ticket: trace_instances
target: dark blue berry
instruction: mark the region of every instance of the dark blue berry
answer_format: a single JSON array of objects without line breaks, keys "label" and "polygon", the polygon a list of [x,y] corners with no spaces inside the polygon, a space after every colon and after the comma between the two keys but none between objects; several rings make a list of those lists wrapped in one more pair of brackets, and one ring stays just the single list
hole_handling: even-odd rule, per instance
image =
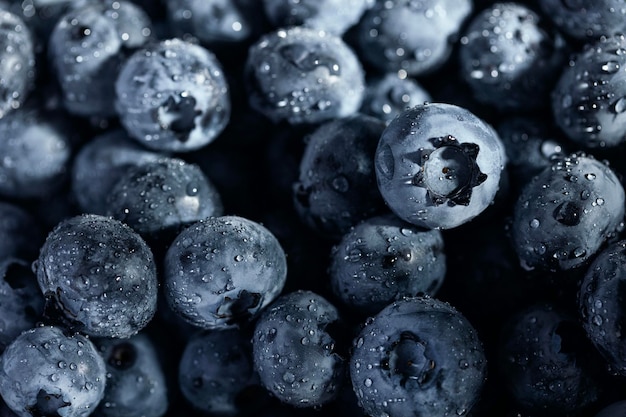
[{"label": "dark blue berry", "polygon": [[611,36],[586,45],[574,58],[561,74],[552,94],[552,108],[555,122],[572,142],[583,148],[612,147],[623,143],[626,136],[626,74],[626,39],[623,35]]},{"label": "dark blue berry", "polygon": [[332,326],[338,324],[339,316],[337,309],[321,296],[309,291],[296,291],[280,297],[264,311],[256,324],[252,341],[254,365],[259,374],[262,384],[281,401],[295,407],[311,407],[320,406],[335,398],[342,384],[346,358],[338,353],[334,338],[329,332]]},{"label": "dark blue berry", "polygon": [[419,415],[436,417],[466,415],[477,401],[486,378],[486,360],[481,343],[474,329],[464,316],[447,303],[431,298],[407,298],[389,305],[367,322],[354,342],[350,365],[352,383],[360,404],[367,415],[407,417]]},{"label": "dark blue berry", "polygon": [[117,112],[123,125],[131,136],[148,148],[167,151],[186,152],[198,149],[212,142],[224,129],[230,117],[231,106],[227,83],[221,65],[212,53],[201,46],[177,39],[168,39],[147,47],[133,54],[124,64],[115,85]]},{"label": "dark blue berry", "polygon": [[626,400],[621,400],[623,401],[618,401],[611,404],[607,406],[601,410],[593,417],[617,417],[621,416],[626,415]]},{"label": "dark blue berry", "polygon": [[440,231],[420,229],[389,214],[368,219],[351,229],[334,248],[331,254],[331,263],[329,272],[333,293],[350,308],[366,314],[375,314],[392,302],[402,298],[420,295],[434,296],[442,283],[446,272],[446,261],[443,238]]},{"label": "dark blue berry", "polygon": [[104,1],[70,11],[59,19],[50,37],[48,48],[49,58],[62,91],[64,106],[70,113],[82,116],[110,117],[115,115],[115,94],[114,85],[122,63],[133,49],[141,47],[151,39],[151,23],[144,11],[129,1]]},{"label": "dark blue berry", "polygon": [[442,103],[432,103],[418,106],[405,110],[387,126],[380,139],[375,158],[375,166],[379,190],[390,209],[403,220],[421,227],[446,229],[456,227],[476,217],[492,203],[500,184],[500,176],[505,164],[505,150],[497,134],[491,126],[464,108]]},{"label": "dark blue berry", "polygon": [[599,363],[595,353],[578,321],[550,306],[538,305],[526,309],[511,317],[504,327],[499,352],[499,369],[512,396],[526,410],[544,413],[571,413],[580,410],[596,401],[599,393],[599,380],[595,377],[601,374],[594,369]]},{"label": "dark blue berry", "polygon": [[117,220],[97,215],[81,215],[63,221],[49,234],[42,248],[36,267],[39,286],[46,297],[49,310],[60,313],[61,318],[53,317],[72,328],[93,336],[110,337],[128,337],[135,334],[149,323],[156,311],[157,287],[156,268],[152,253],[147,245],[135,231]]},{"label": "dark blue berry", "polygon": [[496,3],[473,18],[460,41],[459,59],[461,68],[461,73],[472,88],[475,98],[500,110],[535,110],[542,107],[549,108],[549,95],[558,77],[565,62],[567,50],[565,41],[557,31],[544,24],[539,15],[525,5],[517,3]]},{"label": "dark blue berry", "polygon": [[105,363],[107,374],[104,396],[94,414],[99,417],[159,417],[166,413],[168,405],[167,387],[165,377],[153,342],[145,335],[140,333],[127,339],[99,339],[94,342]]},{"label": "dark blue berry", "polygon": [[581,154],[574,154],[556,160],[528,183],[523,189],[514,207],[511,233],[514,247],[523,266],[528,269],[568,270],[582,265],[596,253],[605,241],[616,234],[623,225],[624,209],[624,190],[617,177],[608,166],[592,157]]},{"label": "dark blue berry", "polygon": [[178,377],[181,390],[186,399],[197,409],[208,414],[222,417],[246,415],[253,411],[257,410],[269,399],[265,389],[261,387],[257,373],[253,370],[252,349],[250,339],[237,329],[227,329],[225,330],[207,330],[201,331],[192,336],[186,345],[180,361]]},{"label": "dark blue berry", "polygon": [[22,208],[17,205],[0,201],[0,262],[6,259],[13,258],[24,259],[30,261],[36,259],[39,253],[39,249],[43,241],[45,236],[35,218]]},{"label": "dark blue berry", "polygon": [[278,28],[296,26],[302,26],[325,31],[341,36],[349,28],[358,22],[365,11],[374,5],[375,0],[300,0],[296,1],[290,0],[262,0],[264,10],[271,24]]},{"label": "dark blue berry", "polygon": [[212,217],[195,223],[178,235],[168,250],[164,260],[164,290],[169,305],[175,313],[194,325],[206,329],[231,327],[243,324],[251,319],[278,296],[284,286],[287,272],[285,254],[277,240],[268,229],[253,221],[235,216]]},{"label": "dark blue berry", "polygon": [[287,30],[282,29],[263,36],[250,48],[245,66],[246,77],[249,93],[249,100],[251,107],[275,122],[286,121],[290,124],[317,123],[340,117],[346,117],[356,112],[360,107],[364,90],[364,75],[362,67],[355,54],[341,38],[323,31],[299,27],[295,27]]},{"label": "dark blue berry", "polygon": [[452,52],[452,44],[457,38],[463,22],[471,13],[473,8],[471,0],[393,0],[383,1],[379,0],[366,12],[356,28],[358,49],[363,60],[381,72],[391,72],[404,71],[410,75],[420,75],[436,69],[444,64]]},{"label": "dark blue berry", "polygon": [[91,414],[103,397],[105,388],[106,372],[104,361],[91,341],[80,334],[66,335],[57,327],[47,326],[30,329],[24,332],[11,343],[0,357],[0,394],[8,406],[20,417],[46,416],[85,417]]},{"label": "dark blue berry", "polygon": [[538,2],[544,12],[559,28],[570,36],[583,40],[596,39],[605,36],[624,33],[626,26],[625,18],[626,16],[626,9],[622,0],[543,0]]},{"label": "dark blue berry", "polygon": [[363,220],[384,211],[384,203],[377,188],[374,166],[374,156],[380,136],[386,126],[383,122],[373,117],[358,114],[324,123],[306,138],[307,143],[300,163],[298,180],[293,184],[295,206],[299,215],[309,227],[322,235],[338,239],[353,226]]}]

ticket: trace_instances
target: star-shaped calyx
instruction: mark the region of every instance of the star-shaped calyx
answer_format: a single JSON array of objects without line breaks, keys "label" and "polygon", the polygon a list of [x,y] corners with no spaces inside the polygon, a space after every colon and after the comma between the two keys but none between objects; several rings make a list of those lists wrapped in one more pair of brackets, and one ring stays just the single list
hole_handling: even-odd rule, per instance
[{"label": "star-shaped calyx", "polygon": [[487,179],[487,175],[481,172],[476,160],[479,150],[479,145],[471,143],[460,143],[454,136],[448,135],[443,137],[433,138],[427,140],[433,145],[433,149],[421,149],[413,160],[421,167],[419,171],[411,180],[412,185],[425,188],[427,192],[427,196],[432,204],[436,206],[446,203],[450,206],[461,205],[465,206],[469,205],[473,188],[481,184]]}]

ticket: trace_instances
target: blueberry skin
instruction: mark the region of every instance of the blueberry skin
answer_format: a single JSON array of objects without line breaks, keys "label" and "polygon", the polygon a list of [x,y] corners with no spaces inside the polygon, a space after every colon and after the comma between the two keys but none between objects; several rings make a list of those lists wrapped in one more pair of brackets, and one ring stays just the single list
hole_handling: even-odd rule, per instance
[{"label": "blueberry skin", "polygon": [[233,43],[242,42],[249,38],[254,32],[254,24],[246,8],[245,0],[166,0],[165,4],[167,8],[168,20],[174,33],[182,37],[192,35],[205,44]]},{"label": "blueberry skin", "polygon": [[544,270],[568,270],[581,266],[596,253],[603,243],[616,234],[619,228],[623,227],[624,207],[624,190],[617,177],[608,166],[592,157],[578,153],[554,161],[551,167],[546,168],[523,188],[514,207],[511,234],[513,245],[524,268],[529,269],[538,268]]},{"label": "blueberry skin", "polygon": [[323,297],[310,291],[299,290],[280,297],[263,312],[256,324],[252,341],[254,365],[259,374],[262,384],[281,401],[295,407],[303,408],[321,406],[336,397],[342,384],[346,359],[336,352],[335,341],[328,328],[339,321],[339,314],[336,308]]},{"label": "blueberry skin", "polygon": [[51,307],[58,309],[69,326],[90,336],[123,338],[132,336],[148,324],[156,310],[158,287],[155,262],[152,253],[140,236],[129,227],[118,221],[104,216],[87,214],[73,217],[62,222],[49,234],[42,248],[36,267],[37,276],[40,288]]},{"label": "blueberry skin", "polygon": [[412,417],[418,415],[437,417],[442,416],[462,416],[467,414],[477,400],[486,376],[486,360],[481,343],[474,329],[464,316],[448,304],[436,299],[419,297],[405,299],[392,303],[366,322],[361,332],[354,342],[350,365],[352,383],[360,404],[367,415],[374,417],[390,416],[399,417]]},{"label": "blueberry skin", "polygon": [[49,60],[61,88],[64,106],[70,113],[80,116],[111,117],[115,115],[115,92],[114,87],[117,75],[123,62],[132,51],[144,45],[151,40],[152,29],[150,20],[143,10],[129,1],[105,1],[69,11],[59,19],[50,36],[48,44]]},{"label": "blueberry skin", "polygon": [[327,122],[321,125],[305,139],[307,143],[300,162],[298,179],[293,185],[295,206],[299,216],[310,228],[323,236],[338,239],[353,226],[367,218],[384,211],[385,206],[377,187],[373,159],[379,139],[385,127],[383,122],[373,117],[359,114]]},{"label": "blueberry skin", "polygon": [[104,396],[92,415],[99,417],[160,417],[167,411],[168,403],[166,380],[153,342],[144,334],[140,333],[127,339],[96,339],[94,343],[103,359],[107,370]]},{"label": "blueberry skin", "polygon": [[515,401],[528,411],[564,414],[576,412],[595,402],[599,395],[599,384],[593,369],[598,363],[595,353],[576,317],[571,317],[548,305],[534,305],[512,316],[502,329],[501,342],[499,348],[499,370]]},{"label": "blueberry skin", "polygon": [[438,68],[445,63],[452,51],[452,44],[457,38],[462,25],[473,9],[471,0],[394,0],[390,1],[376,1],[374,6],[366,12],[357,26],[356,35],[357,49],[362,59],[378,71],[385,72],[396,72],[402,70],[413,76],[426,74]]},{"label": "blueberry skin", "polygon": [[87,142],[78,152],[74,158],[71,173],[71,183],[72,193],[80,209],[85,213],[99,214],[103,215],[107,213],[107,197],[118,180],[131,167],[141,165],[161,159],[164,155],[144,148],[129,137],[123,129],[115,129],[101,134]]},{"label": "blueberry skin", "polygon": [[473,18],[460,41],[459,58],[461,74],[472,89],[474,97],[481,102],[495,107],[499,110],[534,110],[549,106],[549,95],[561,72],[568,54],[567,44],[561,35],[532,10],[524,5],[516,3],[495,3]]},{"label": "blueberry skin", "polygon": [[263,7],[268,19],[274,27],[279,27],[305,26],[314,29],[322,30],[340,36],[344,34],[346,30],[358,22],[365,11],[374,5],[375,0],[303,0],[299,1],[287,0],[262,0]]},{"label": "blueberry skin", "polygon": [[421,227],[444,229],[454,228],[469,221],[477,216],[491,204],[499,187],[500,177],[506,161],[504,148],[495,130],[489,125],[467,110],[454,105],[439,103],[429,103],[405,110],[389,124],[381,136],[375,156],[375,165],[378,187],[389,208],[401,219]]},{"label": "blueberry skin", "polygon": [[148,162],[130,168],[123,173],[111,189],[106,201],[108,214],[128,225],[148,240],[164,234],[176,234],[185,226],[208,217],[221,215],[223,211],[221,198],[216,188],[196,164],[187,163],[177,158],[161,158],[155,161]]},{"label": "blueberry skin", "polygon": [[168,304],[173,311],[191,324],[204,329],[220,329],[235,327],[248,321],[277,297],[285,284],[287,271],[285,253],[273,234],[260,224],[237,216],[224,216],[210,218],[194,223],[178,235],[167,251],[164,261],[164,291]]},{"label": "blueberry skin", "polygon": [[626,135],[626,74],[623,69],[626,65],[626,39],[623,35],[611,36],[586,45],[574,58],[562,73],[552,93],[552,112],[556,123],[571,141],[584,148],[613,147],[624,142]]},{"label": "blueberry skin", "polygon": [[564,32],[577,39],[584,40],[597,39],[604,35],[607,36],[623,33],[626,28],[625,18],[626,16],[626,9],[622,0],[577,0],[573,1],[553,0],[543,0],[538,2],[545,14]]},{"label": "blueberry skin", "polygon": [[69,170],[71,153],[72,149],[66,132],[62,129],[46,114],[38,109],[23,108],[5,117],[0,120],[0,135],[3,139],[0,143],[0,153],[3,157],[0,167],[0,194],[6,197],[23,199],[28,198],[45,198],[57,191],[66,179]]},{"label": "blueberry skin", "polygon": [[28,262],[15,258],[8,258],[0,262],[0,353],[22,332],[34,327],[44,311],[44,299],[39,289],[36,278],[32,271]]},{"label": "blueberry skin", "polygon": [[320,123],[331,119],[345,117],[357,112],[361,104],[364,91],[364,74],[363,69],[356,55],[340,37],[322,31],[300,27],[282,29],[265,35],[250,47],[244,70],[249,96],[250,106],[274,122],[285,121],[292,125]]},{"label": "blueberry skin", "polygon": [[420,295],[434,296],[443,282],[446,272],[446,258],[444,250],[444,241],[440,231],[422,229],[398,219],[395,215],[388,214],[367,219],[350,230],[332,250],[329,272],[333,293],[346,305],[362,314],[375,314],[392,302],[402,298]]},{"label": "blueberry skin", "polygon": [[0,393],[8,406],[20,417],[30,417],[40,415],[61,415],[65,417],[85,417],[91,414],[104,395],[106,376],[106,369],[102,358],[91,341],[81,334],[65,335],[58,327],[46,326],[31,329],[24,332],[11,343],[0,357]]},{"label": "blueberry skin", "polygon": [[0,201],[0,261],[10,258],[17,258],[31,261],[37,258],[39,253],[39,249],[44,240],[44,236],[41,228],[33,216],[26,211],[21,207],[15,204]]},{"label": "blueberry skin", "polygon": [[203,47],[175,38],[164,40],[136,52],[125,62],[115,83],[116,98],[116,109],[122,124],[132,137],[148,148],[161,151],[186,152],[196,150],[210,143],[223,131],[230,117],[231,107],[228,85],[220,63],[214,55]]},{"label": "blueberry skin", "polygon": [[0,72],[2,76],[0,86],[0,119],[23,105],[25,100],[35,85],[35,56],[34,41],[30,29],[19,16],[8,11],[0,10]]},{"label": "blueberry skin", "polygon": [[387,125],[399,114],[406,109],[432,101],[431,95],[414,79],[406,77],[402,78],[396,73],[388,73],[384,75],[375,77],[367,81],[366,91],[361,108],[361,112],[378,118],[384,121]]},{"label": "blueberry skin", "polygon": [[622,240],[611,245],[599,253],[589,267],[580,285],[579,304],[583,326],[589,338],[604,358],[612,374],[624,376],[626,372],[626,348],[623,342],[624,335],[626,331],[626,323],[624,319],[626,312],[622,302],[626,292],[626,275],[623,268],[626,263],[626,241]]},{"label": "blueberry skin", "polygon": [[598,412],[594,417],[620,417],[626,415],[626,400],[618,401],[611,404],[607,406]]},{"label": "blueberry skin", "polygon": [[198,410],[209,415],[222,417],[243,415],[258,409],[268,399],[265,390],[261,387],[258,375],[253,369],[252,346],[249,338],[237,329],[227,329],[225,330],[203,330],[193,335],[187,343],[180,360],[178,377],[181,390],[186,399]]}]

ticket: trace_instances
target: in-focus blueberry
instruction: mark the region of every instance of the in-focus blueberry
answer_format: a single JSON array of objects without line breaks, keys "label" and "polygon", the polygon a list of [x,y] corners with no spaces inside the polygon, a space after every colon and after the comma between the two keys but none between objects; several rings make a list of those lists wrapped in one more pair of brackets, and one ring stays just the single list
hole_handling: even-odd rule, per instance
[{"label": "in-focus blueberry", "polygon": [[226,329],[224,330],[203,330],[193,335],[186,345],[180,361],[178,377],[181,390],[186,399],[198,410],[211,416],[228,417],[247,415],[263,406],[270,397],[261,385],[257,373],[253,370],[252,347],[249,337],[238,329]]},{"label": "in-focus blueberry", "polygon": [[440,231],[422,229],[401,220],[394,215],[388,214],[367,219],[350,230],[332,250],[329,272],[333,292],[345,305],[364,314],[375,314],[392,302],[402,298],[423,295],[434,296],[442,283],[446,272],[446,261],[443,238]]},{"label": "in-focus blueberry", "polygon": [[380,139],[376,153],[375,166],[379,190],[390,209],[403,220],[421,227],[446,229],[456,227],[471,220],[485,210],[493,201],[500,184],[500,176],[505,164],[505,150],[495,130],[485,122],[467,110],[454,105],[439,103],[429,103],[405,110],[387,126]]},{"label": "in-focus blueberry", "polygon": [[619,180],[610,167],[592,157],[579,153],[557,159],[529,182],[522,190],[514,207],[511,233],[513,245],[523,266],[527,269],[568,270],[582,265],[593,256],[608,239],[614,236],[623,225],[625,200],[624,190]]},{"label": "in-focus blueberry", "polygon": [[103,397],[105,388],[106,372],[104,361],[91,341],[81,334],[65,335],[59,328],[51,326],[42,326],[25,331],[11,343],[0,357],[0,394],[8,406],[20,417],[49,416],[76,417],[85,417],[91,414]]},{"label": "in-focus blueberry", "polygon": [[366,415],[377,416],[412,417],[416,415],[434,417],[466,415],[477,401],[486,377],[486,360],[481,343],[475,330],[463,315],[448,304],[436,299],[419,297],[405,299],[392,303],[366,322],[362,330],[355,340],[350,361],[350,371],[353,388]]},{"label": "in-focus blueberry", "polygon": [[336,397],[342,385],[346,358],[337,351],[335,336],[329,332],[333,325],[337,325],[340,319],[337,309],[323,297],[310,291],[296,291],[280,297],[263,312],[256,324],[252,341],[254,365],[259,374],[262,384],[281,401],[295,407],[314,407],[323,405]]},{"label": "in-focus blueberry", "polygon": [[193,325],[208,329],[231,327],[246,323],[277,297],[282,290],[286,279],[286,260],[284,251],[272,233],[260,224],[237,216],[223,216],[210,218],[194,223],[178,235],[166,253],[163,273],[165,296],[172,310]]},{"label": "in-focus blueberry", "polygon": [[97,339],[93,341],[105,362],[107,374],[104,396],[93,415],[100,417],[159,417],[165,414],[168,407],[167,384],[154,344],[145,334],[140,333],[127,339]]},{"label": "in-focus blueberry", "polygon": [[201,46],[174,38],[159,42],[134,53],[124,64],[117,79],[115,86],[116,96],[116,109],[121,122],[131,136],[147,147],[156,150],[186,152],[198,149],[212,142],[224,129],[230,117],[231,106],[227,82],[220,63],[211,52]]},{"label": "in-focus blueberry", "polygon": [[436,69],[445,63],[452,51],[453,42],[457,39],[461,26],[473,9],[472,0],[378,0],[363,16],[356,28],[356,38],[357,48],[363,60],[381,72],[394,72],[403,70],[410,75],[420,75]]},{"label": "in-focus blueberry", "polygon": [[566,61],[567,53],[566,42],[558,32],[549,25],[544,24],[545,20],[527,6],[520,3],[495,3],[473,18],[460,41],[459,59],[462,75],[471,87],[475,98],[500,110],[511,110],[534,111],[539,108],[549,108],[549,95]]},{"label": "in-focus blueberry", "polygon": [[47,308],[53,315],[58,312],[61,317],[51,317],[75,329],[92,336],[125,338],[135,334],[149,323],[156,310],[158,287],[155,262],[151,250],[136,232],[119,221],[99,215],[81,215],[63,221],[49,234],[42,248],[36,267],[39,285],[47,300]]},{"label": "in-focus blueberry", "polygon": [[374,156],[379,139],[386,125],[381,120],[368,116],[359,114],[327,122],[319,126],[316,130],[306,137],[307,142],[300,163],[298,179],[293,185],[295,207],[302,220],[313,230],[324,236],[338,239],[353,226],[367,218],[385,211],[385,206],[376,185],[376,178],[374,166]]},{"label": "in-focus blueberry", "polygon": [[626,58],[626,38],[623,34],[610,37],[604,37],[597,41],[587,44],[564,69],[552,93],[552,109],[555,122],[572,142],[583,148],[612,147],[624,143],[626,135]]},{"label": "in-focus blueberry", "polygon": [[263,36],[250,48],[245,66],[245,75],[249,93],[249,101],[252,108],[266,116],[274,122],[285,121],[293,125],[308,123],[317,123],[340,117],[346,117],[356,112],[360,107],[364,90],[364,73],[361,65],[355,54],[341,38],[323,31],[299,27],[295,27],[285,30],[281,29]]}]

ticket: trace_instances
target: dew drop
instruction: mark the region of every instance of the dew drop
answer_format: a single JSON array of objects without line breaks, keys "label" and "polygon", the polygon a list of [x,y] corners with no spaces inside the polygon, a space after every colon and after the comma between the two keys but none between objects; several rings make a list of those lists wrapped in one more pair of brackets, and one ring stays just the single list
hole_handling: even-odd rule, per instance
[{"label": "dew drop", "polygon": [[540,222],[539,220],[535,218],[536,219],[532,219],[529,224],[531,228],[535,229],[539,227],[540,226]]},{"label": "dew drop", "polygon": [[366,378],[364,381],[364,385],[367,387],[371,387],[372,385],[372,380],[370,378]]}]

